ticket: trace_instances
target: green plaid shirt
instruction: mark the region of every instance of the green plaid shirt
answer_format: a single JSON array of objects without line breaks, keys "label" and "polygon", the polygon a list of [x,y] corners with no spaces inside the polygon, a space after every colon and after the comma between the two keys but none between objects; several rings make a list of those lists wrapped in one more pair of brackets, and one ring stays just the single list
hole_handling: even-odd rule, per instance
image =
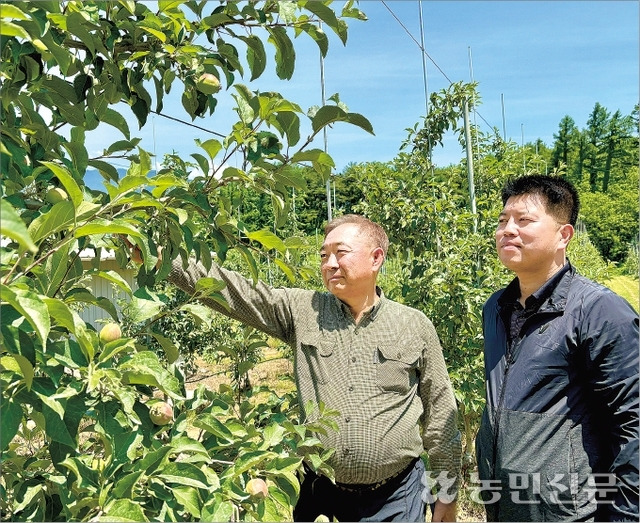
[{"label": "green plaid shirt", "polygon": [[294,347],[294,369],[300,403],[303,407],[309,400],[323,403],[341,413],[338,421],[339,431],[319,436],[325,447],[337,449],[330,462],[335,471],[336,481],[347,484],[371,484],[385,479],[401,471],[426,449],[434,477],[444,470],[457,478],[460,470],[461,443],[456,421],[456,405],[438,338],[432,323],[420,311],[387,299],[380,292],[380,301],[356,325],[348,307],[330,293],[299,289],[273,288],[260,281],[256,284],[237,273],[215,266],[207,273],[202,265],[191,261],[184,269],[181,260],[176,259],[168,280],[189,293],[193,293],[197,281],[205,276],[225,281],[227,286],[222,292],[231,307],[229,312],[212,300],[202,300],[210,307],[287,343]]}]

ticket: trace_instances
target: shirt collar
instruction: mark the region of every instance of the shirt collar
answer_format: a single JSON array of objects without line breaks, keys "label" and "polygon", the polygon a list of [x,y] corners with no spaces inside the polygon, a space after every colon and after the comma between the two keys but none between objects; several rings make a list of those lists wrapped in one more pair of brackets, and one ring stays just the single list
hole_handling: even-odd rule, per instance
[{"label": "shirt collar", "polygon": [[[366,317],[373,321],[377,315],[383,303],[386,299],[383,292],[380,287],[376,286],[375,292],[379,298],[378,302],[371,307],[365,314],[365,318]],[[343,302],[334,296],[344,314],[351,318],[351,313],[350,309],[347,304]]]},{"label": "shirt collar", "polygon": [[376,293],[379,298],[378,302],[369,310],[368,315],[372,322],[379,312],[383,302],[386,299],[382,290],[376,285]]},{"label": "shirt collar", "polygon": [[[570,270],[571,266],[568,260],[560,270],[556,273],[548,280],[536,291],[532,295],[528,297],[525,303],[525,309],[538,308],[544,301],[550,297],[558,285],[564,275]],[[519,279],[516,277],[507,287],[498,300],[501,305],[508,305],[518,301],[520,294]]]},{"label": "shirt collar", "polygon": [[533,298],[532,303],[535,303],[539,305],[549,298],[558,285],[565,273],[569,271],[570,265],[567,261],[560,270],[555,274],[539,289],[531,296],[527,300],[527,306],[529,301],[529,300]]}]

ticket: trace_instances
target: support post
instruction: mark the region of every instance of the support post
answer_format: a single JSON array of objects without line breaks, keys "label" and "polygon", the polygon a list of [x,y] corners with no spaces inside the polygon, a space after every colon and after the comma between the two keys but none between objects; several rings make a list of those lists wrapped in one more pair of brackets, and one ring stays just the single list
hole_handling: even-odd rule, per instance
[{"label": "support post", "polygon": [[473,232],[477,233],[477,221],[476,204],[474,180],[473,155],[473,146],[471,138],[471,134],[469,120],[469,106],[468,101],[465,97],[463,104],[465,137],[466,147],[467,168],[469,191],[470,195],[471,211],[474,217]]}]

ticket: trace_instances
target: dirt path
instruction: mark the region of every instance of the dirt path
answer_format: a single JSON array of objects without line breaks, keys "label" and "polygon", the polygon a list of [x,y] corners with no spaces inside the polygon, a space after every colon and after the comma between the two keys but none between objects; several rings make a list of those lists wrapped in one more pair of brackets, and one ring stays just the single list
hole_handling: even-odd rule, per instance
[{"label": "dirt path", "polygon": [[[293,374],[293,366],[291,361],[282,357],[281,353],[276,349],[266,349],[262,359],[249,373],[249,378],[252,386],[267,385],[278,393],[291,392],[295,387],[293,381],[285,378]],[[187,391],[192,391],[201,385],[210,390],[217,390],[221,384],[231,384],[230,375],[227,371],[230,366],[223,364],[212,364],[199,357],[196,360],[197,372],[187,379],[185,384]]]}]

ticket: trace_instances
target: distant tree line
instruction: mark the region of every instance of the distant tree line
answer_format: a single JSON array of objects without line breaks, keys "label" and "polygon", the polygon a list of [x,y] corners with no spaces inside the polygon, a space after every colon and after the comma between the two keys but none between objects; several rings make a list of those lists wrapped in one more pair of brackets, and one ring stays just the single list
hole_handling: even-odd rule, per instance
[{"label": "distant tree line", "polygon": [[626,178],[630,170],[638,166],[638,105],[636,105],[631,115],[624,115],[618,109],[613,114],[599,103],[596,103],[588,119],[586,128],[580,130],[576,125],[574,119],[567,115],[560,121],[558,133],[553,135],[555,140],[552,153],[552,165],[554,169],[563,170],[568,178],[579,183],[587,179],[590,191],[608,193],[611,184]]},{"label": "distant tree line", "polygon": [[[597,102],[588,119],[586,128],[580,130],[572,117],[566,115],[561,121],[553,144],[550,148],[539,139],[520,148],[515,142],[504,142],[498,135],[486,136],[476,135],[481,142],[480,158],[475,160],[486,175],[477,178],[476,184],[489,184],[491,190],[497,175],[520,174],[524,164],[525,172],[552,173],[566,177],[576,184],[581,194],[582,206],[581,220],[588,232],[591,240],[606,260],[618,263],[624,262],[630,250],[637,250],[638,238],[638,105],[629,116],[618,110],[612,113]],[[279,233],[312,236],[320,233],[327,219],[327,186],[318,173],[303,167],[295,167],[302,171],[300,178],[306,179],[306,188],[291,190],[291,201],[289,205],[289,219],[284,227],[279,227]],[[367,162],[347,165],[341,173],[332,176],[329,185],[333,214],[354,212],[366,198],[363,192],[365,186],[364,179],[396,161],[392,162]],[[255,193],[248,188],[228,187],[228,194],[240,220],[254,228],[266,228],[274,230],[272,204],[269,196],[263,193]],[[456,166],[430,168],[416,183],[435,183],[440,179],[454,176],[460,179],[461,190],[466,191],[465,160]],[[421,134],[417,132],[413,147],[422,147],[419,141]],[[400,169],[396,164],[391,170]]]}]

